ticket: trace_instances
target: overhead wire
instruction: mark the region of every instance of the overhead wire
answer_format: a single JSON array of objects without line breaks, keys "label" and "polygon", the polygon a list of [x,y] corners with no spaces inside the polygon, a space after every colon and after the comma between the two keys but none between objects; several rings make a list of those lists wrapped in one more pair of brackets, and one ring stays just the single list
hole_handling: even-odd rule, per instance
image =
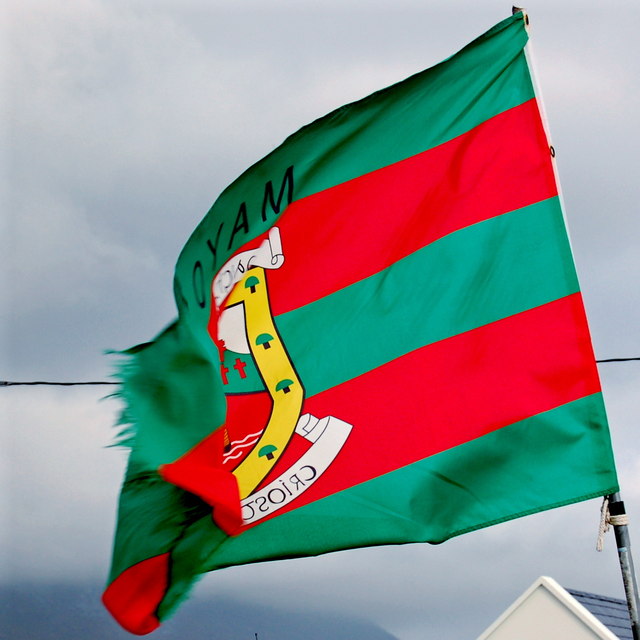
[{"label": "overhead wire", "polygon": [[[117,385],[121,383],[114,381],[74,381],[70,382],[56,381],[14,381],[0,380],[0,386],[8,387],[9,386],[34,386],[38,385],[55,386],[80,386]],[[597,359],[595,363],[614,363],[634,361],[640,361],[640,357],[623,357],[620,358]]]},{"label": "overhead wire", "polygon": [[33,386],[38,385],[61,386],[79,386],[83,385],[87,386],[92,385],[116,385],[120,382],[112,381],[86,381],[70,382],[48,381],[5,381],[0,381],[0,386]]}]

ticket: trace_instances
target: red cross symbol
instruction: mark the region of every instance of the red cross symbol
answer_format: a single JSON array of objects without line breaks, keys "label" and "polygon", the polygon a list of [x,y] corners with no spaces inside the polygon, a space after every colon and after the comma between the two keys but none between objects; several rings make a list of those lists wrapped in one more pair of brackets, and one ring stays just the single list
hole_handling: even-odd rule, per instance
[{"label": "red cross symbol", "polygon": [[241,379],[245,379],[247,376],[246,372],[244,370],[247,365],[244,361],[240,360],[240,358],[236,358],[235,364],[234,364],[233,368],[237,370],[239,372]]}]

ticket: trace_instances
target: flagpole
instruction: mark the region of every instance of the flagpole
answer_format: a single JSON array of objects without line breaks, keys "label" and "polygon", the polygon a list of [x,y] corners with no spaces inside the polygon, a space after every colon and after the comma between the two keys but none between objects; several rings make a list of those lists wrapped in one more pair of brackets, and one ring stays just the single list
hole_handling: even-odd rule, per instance
[{"label": "flagpole", "polygon": [[[609,503],[609,509],[608,520],[614,529],[628,609],[631,623],[633,640],[640,640],[640,626],[639,613],[640,607],[637,582],[631,552],[628,528],[628,519],[620,493],[616,492],[607,496]],[[533,58],[531,50],[531,41],[529,40],[525,48],[528,63],[535,88],[535,92],[540,104],[544,126],[548,139],[550,140],[545,112],[540,91],[537,86],[537,76],[534,70]],[[529,18],[525,9],[514,5],[512,9],[512,15],[521,12],[524,18],[525,28],[529,31]],[[560,197],[559,182],[556,171],[555,161],[553,165]],[[554,149],[550,144],[550,150]],[[564,214],[564,206],[562,208]]]},{"label": "flagpole", "polygon": [[624,505],[619,492],[609,495],[609,521],[613,525],[616,541],[624,586],[631,623],[633,640],[640,640],[640,629],[639,612],[640,608],[638,586],[635,573],[628,529],[628,520]]}]

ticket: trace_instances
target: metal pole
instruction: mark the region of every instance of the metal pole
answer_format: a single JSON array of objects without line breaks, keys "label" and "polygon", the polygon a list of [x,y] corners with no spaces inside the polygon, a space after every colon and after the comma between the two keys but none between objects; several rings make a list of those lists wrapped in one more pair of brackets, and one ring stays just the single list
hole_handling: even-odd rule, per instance
[{"label": "metal pole", "polygon": [[[629,534],[624,505],[619,492],[609,495],[609,511],[611,524],[613,525],[617,546],[619,559],[627,602],[631,623],[633,640],[640,640],[640,627],[639,612],[640,608],[638,586],[635,573],[631,551]],[[625,522],[616,525],[616,520]]]}]

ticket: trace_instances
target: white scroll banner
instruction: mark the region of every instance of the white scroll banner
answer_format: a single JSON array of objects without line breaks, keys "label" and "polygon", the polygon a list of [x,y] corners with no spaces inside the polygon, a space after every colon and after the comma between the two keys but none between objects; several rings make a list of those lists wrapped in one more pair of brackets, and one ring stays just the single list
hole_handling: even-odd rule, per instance
[{"label": "white scroll banner", "polygon": [[213,297],[218,308],[229,294],[234,285],[241,280],[245,273],[252,267],[261,267],[267,269],[277,269],[285,262],[281,244],[280,233],[278,227],[272,227],[269,232],[268,237],[255,249],[242,252],[234,256],[224,264],[215,276],[212,286]]},{"label": "white scroll banner", "polygon": [[326,470],[339,453],[353,426],[335,417],[329,416],[319,420],[309,414],[304,414],[300,419],[295,431],[314,443],[289,469],[263,488],[241,501],[243,522],[248,525],[269,515],[294,500],[313,484]]}]

